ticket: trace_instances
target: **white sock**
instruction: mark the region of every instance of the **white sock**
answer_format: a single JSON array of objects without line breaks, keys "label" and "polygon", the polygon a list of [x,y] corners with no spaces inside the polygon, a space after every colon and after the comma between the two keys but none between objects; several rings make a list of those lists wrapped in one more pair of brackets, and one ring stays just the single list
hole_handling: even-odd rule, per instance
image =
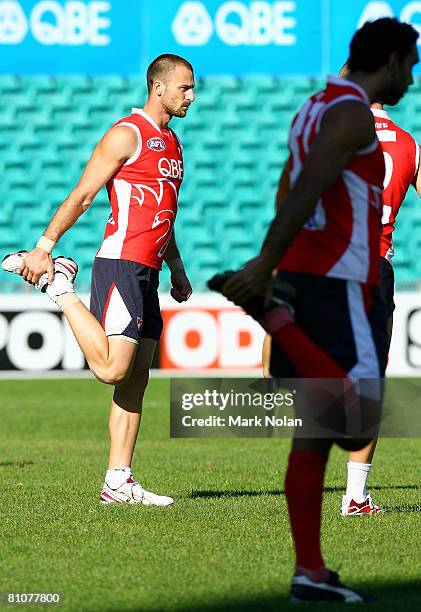
[{"label": "white sock", "polygon": [[120,487],[127,479],[131,474],[131,467],[116,467],[118,468],[108,469],[106,472],[105,479],[106,483],[110,486],[110,488],[116,489]]},{"label": "white sock", "polygon": [[353,499],[356,503],[361,503],[367,497],[366,485],[369,473],[371,469],[371,464],[348,461],[347,466],[347,470],[348,476],[347,483],[346,496],[349,500]]}]

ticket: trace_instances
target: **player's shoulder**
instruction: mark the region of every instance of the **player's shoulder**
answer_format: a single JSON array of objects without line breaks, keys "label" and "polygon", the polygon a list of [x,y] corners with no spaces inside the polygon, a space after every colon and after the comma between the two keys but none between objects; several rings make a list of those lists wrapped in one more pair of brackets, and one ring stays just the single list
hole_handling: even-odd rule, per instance
[{"label": "player's shoulder", "polygon": [[122,117],[114,122],[113,127],[127,124],[134,125],[138,127],[141,127],[143,122],[142,119],[141,115],[132,111],[131,113],[123,117]]},{"label": "player's shoulder", "polygon": [[394,122],[392,119],[391,124],[394,127],[391,129],[395,129],[400,137],[405,139],[411,142],[416,142],[415,138],[414,138],[410,132],[406,130],[402,127]]},{"label": "player's shoulder", "polygon": [[381,114],[377,111],[373,111],[375,122],[375,127],[377,131],[388,130],[396,132],[399,138],[402,139],[413,142],[416,142],[413,136],[406,130],[402,126],[398,124],[385,112]]},{"label": "player's shoulder", "polygon": [[323,93],[323,100],[327,105],[345,101],[353,101],[361,102],[368,107],[369,106],[369,102],[366,91],[361,86],[355,82],[341,77],[330,75],[327,80],[326,86],[322,93]]},{"label": "player's shoulder", "polygon": [[292,121],[291,126],[293,126],[298,122],[299,117],[306,116],[310,107],[315,103],[322,100],[324,93],[324,89],[313,94],[304,101],[298,109],[293,117]]},{"label": "player's shoulder", "polygon": [[121,125],[127,125],[136,127],[143,135],[150,134],[154,135],[155,133],[160,131],[160,129],[153,119],[141,108],[133,107],[131,113],[120,119],[114,123],[114,126]]}]

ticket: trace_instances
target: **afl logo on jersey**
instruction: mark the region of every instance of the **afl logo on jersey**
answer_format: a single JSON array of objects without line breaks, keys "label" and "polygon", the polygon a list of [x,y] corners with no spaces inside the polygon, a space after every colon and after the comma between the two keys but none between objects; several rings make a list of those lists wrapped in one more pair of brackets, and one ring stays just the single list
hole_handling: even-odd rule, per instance
[{"label": "afl logo on jersey", "polygon": [[166,147],[164,140],[159,137],[153,137],[148,140],[147,143],[148,148],[149,148],[154,151],[159,152],[164,151]]}]

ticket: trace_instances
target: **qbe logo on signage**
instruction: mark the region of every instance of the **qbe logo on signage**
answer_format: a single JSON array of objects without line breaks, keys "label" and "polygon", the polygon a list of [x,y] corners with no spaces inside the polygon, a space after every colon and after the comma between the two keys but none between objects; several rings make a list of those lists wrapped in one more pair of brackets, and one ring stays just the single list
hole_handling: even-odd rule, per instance
[{"label": "qbe logo on signage", "polygon": [[206,45],[214,33],[225,44],[230,46],[247,45],[254,45],[259,46],[272,44],[279,45],[295,45],[297,41],[296,32],[296,2],[287,0],[274,2],[256,1],[249,4],[237,1],[229,1],[219,5],[213,20],[204,3],[195,1],[188,1],[181,5],[172,24],[172,31],[178,43],[182,45]]},{"label": "qbe logo on signage", "polygon": [[0,0],[0,44],[21,44],[29,31],[37,42],[43,45],[52,45],[56,44],[77,45],[88,44],[94,46],[106,46],[110,44],[110,38],[109,31],[111,23],[109,17],[111,7],[110,2],[98,1],[87,2],[77,1],[70,1],[63,4],[57,1],[45,0],[35,3],[31,9],[26,12],[23,7],[26,3],[15,0]]},{"label": "qbe logo on signage", "polygon": [[[230,46],[246,45],[253,46],[263,46],[267,45],[290,46],[297,44],[300,29],[299,16],[301,8],[305,3],[308,11],[311,3],[305,0],[249,1],[230,0],[220,3],[212,12],[211,1],[205,2],[189,0],[181,4],[172,22],[171,28],[176,41],[183,46],[202,46],[208,44],[212,36],[216,36],[224,44]],[[351,27],[350,36],[354,29],[360,28],[366,21],[371,21],[383,17],[398,17],[401,21],[411,23],[420,33],[421,1],[404,2],[397,0],[390,2],[378,0],[371,1],[363,0],[355,0],[345,3],[341,0],[332,0],[325,4],[319,0],[312,0],[313,6],[320,5],[320,23],[313,24],[320,29],[320,39],[330,36],[335,39],[336,18],[343,22],[347,22]],[[329,25],[331,31],[324,26]]]},{"label": "qbe logo on signage", "polygon": [[[140,58],[139,26],[141,11],[141,3],[134,0],[126,0],[123,11],[122,3],[114,0],[0,0],[0,44],[3,48],[0,71],[4,73],[10,72],[14,74],[54,74],[65,73],[100,74],[118,72],[125,73],[139,72]],[[72,54],[68,53],[68,47],[72,47]]]},{"label": "qbe logo on signage", "polygon": [[[150,32],[159,32],[159,36],[150,37],[151,50],[150,57],[159,53],[164,49],[187,56],[195,66],[197,74],[244,74],[249,72],[278,74],[289,71],[297,73],[320,72],[321,67],[319,54],[321,30],[321,0],[306,2],[302,0],[190,0],[157,4],[152,0],[146,0]],[[314,49],[307,57],[302,56],[304,47]]]},{"label": "qbe logo on signage", "polygon": [[217,74],[232,74],[240,76],[249,73],[262,73],[276,75],[300,74],[305,75],[325,75],[329,72],[337,72],[349,55],[349,43],[354,32],[365,22],[384,16],[395,16],[421,30],[421,1],[403,0],[177,0],[160,4],[154,0],[144,0],[145,16],[149,31],[158,34],[150,37],[149,57],[168,51],[186,55],[195,66],[198,75]]}]

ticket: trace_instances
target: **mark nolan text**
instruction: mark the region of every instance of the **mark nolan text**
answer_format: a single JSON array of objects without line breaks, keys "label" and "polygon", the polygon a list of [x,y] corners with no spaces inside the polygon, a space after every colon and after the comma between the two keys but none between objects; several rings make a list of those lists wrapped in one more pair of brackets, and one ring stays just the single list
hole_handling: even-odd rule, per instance
[{"label": "mark nolan text", "polygon": [[278,417],[269,415],[265,415],[265,417],[259,417],[255,416],[251,418],[246,418],[239,416],[229,416],[229,426],[246,427],[260,427],[264,426],[279,427],[302,427],[302,420],[297,418],[283,417]]},{"label": "mark nolan text", "polygon": [[302,419],[285,417],[279,417],[267,415],[260,417],[255,416],[250,418],[246,418],[239,416],[230,416],[227,418],[212,415],[205,418],[196,418],[186,414],[182,419],[182,425],[185,427],[223,427],[227,426],[232,427],[248,427],[252,428],[261,427],[303,427]]}]

